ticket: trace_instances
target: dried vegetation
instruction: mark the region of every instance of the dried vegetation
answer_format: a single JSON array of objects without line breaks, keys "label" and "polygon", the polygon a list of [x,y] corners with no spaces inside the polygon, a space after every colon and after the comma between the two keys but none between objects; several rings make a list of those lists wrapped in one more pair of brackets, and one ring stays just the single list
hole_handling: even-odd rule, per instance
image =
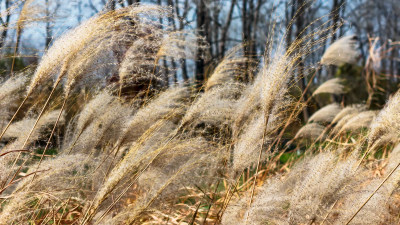
[{"label": "dried vegetation", "polygon": [[[242,224],[366,224],[386,224],[399,222],[399,175],[400,93],[395,94],[381,111],[371,110],[365,105],[343,105],[332,103],[316,111],[293,138],[285,137],[285,131],[297,118],[305,104],[289,92],[298,78],[295,74],[300,59],[307,56],[323,44],[322,40],[309,41],[312,34],[296,40],[289,46],[276,45],[271,41],[259,67],[248,68],[249,63],[240,46],[231,50],[214,69],[201,91],[194,91],[188,86],[175,83],[166,88],[170,78],[164,75],[160,60],[194,59],[202,38],[190,33],[177,32],[157,22],[159,18],[171,16],[169,9],[150,5],[137,5],[100,14],[60,37],[46,53],[35,71],[16,74],[0,84],[0,126],[2,130],[0,156],[0,224]],[[321,65],[332,64],[355,63],[358,57],[354,36],[342,38],[328,48],[321,61]],[[340,79],[332,79],[317,87],[311,97],[322,94],[346,94],[346,88]],[[321,28],[318,34],[328,38],[330,29]],[[290,155],[290,159],[283,162],[284,155]],[[379,161],[374,158],[375,154],[381,154]]]}]

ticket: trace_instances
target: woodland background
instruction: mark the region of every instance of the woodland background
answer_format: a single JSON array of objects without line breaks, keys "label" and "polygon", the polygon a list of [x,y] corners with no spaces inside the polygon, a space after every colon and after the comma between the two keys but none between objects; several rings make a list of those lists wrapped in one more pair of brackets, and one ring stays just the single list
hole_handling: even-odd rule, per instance
[{"label": "woodland background", "polygon": [[297,0],[168,0],[146,1],[120,0],[0,0],[0,153],[0,224],[153,224],[325,224],[398,224],[400,220],[400,155],[399,28],[400,5],[397,0],[331,0],[327,1]]},{"label": "woodland background", "polygon": [[[356,0],[352,1],[340,0],[319,1],[289,0],[278,1],[274,0],[165,0],[150,1],[130,0],[91,0],[73,1],[51,0],[35,1],[34,5],[27,7],[31,15],[21,22],[19,16],[25,3],[11,0],[0,0],[1,22],[2,26],[0,40],[1,57],[0,66],[0,76],[5,78],[10,74],[12,66],[14,71],[21,70],[29,65],[34,67],[55,38],[59,37],[65,31],[76,26],[97,13],[125,7],[141,2],[171,7],[174,14],[173,18],[161,19],[161,23],[168,25],[175,30],[196,30],[204,39],[198,40],[206,48],[199,48],[194,59],[164,60],[165,85],[180,82],[195,84],[200,87],[231,48],[241,43],[244,43],[244,55],[249,58],[247,67],[251,68],[251,62],[261,61],[268,39],[276,42],[285,41],[287,46],[294,40],[324,27],[331,29],[334,34],[325,40],[326,45],[301,61],[300,65],[313,66],[317,64],[326,47],[345,34],[354,34],[358,36],[361,58],[357,66],[334,68],[322,68],[313,80],[308,80],[306,72],[300,68],[296,72],[299,87],[302,92],[310,81],[314,87],[333,77],[342,77],[347,78],[354,93],[347,96],[349,103],[357,103],[357,101],[366,101],[368,95],[374,96],[368,104],[381,108],[388,96],[396,90],[400,70],[399,59],[399,50],[396,46],[400,31],[399,17],[400,7],[396,0]],[[305,122],[312,113],[313,106],[303,110],[302,117]],[[312,100],[311,105],[320,106],[324,104],[317,100]],[[372,76],[365,72],[372,69],[378,72]],[[316,33],[313,38],[317,40],[320,36]],[[169,71],[168,67],[181,69]],[[246,79],[251,79],[252,75],[248,74]],[[279,27],[276,32],[274,27]],[[310,97],[308,93],[305,98]]]}]

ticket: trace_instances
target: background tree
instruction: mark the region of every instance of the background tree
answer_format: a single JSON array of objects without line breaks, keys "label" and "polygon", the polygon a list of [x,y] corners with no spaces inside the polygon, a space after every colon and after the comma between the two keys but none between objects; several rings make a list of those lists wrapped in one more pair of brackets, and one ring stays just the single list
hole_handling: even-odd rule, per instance
[{"label": "background tree", "polygon": [[[0,0],[1,16],[0,47],[4,55],[13,45],[17,55],[27,55],[33,49],[44,50],[51,44],[51,40],[61,34],[67,29],[74,27],[96,13],[130,6],[137,3],[169,6],[175,17],[158,21],[176,31],[196,30],[203,38],[198,39],[198,43],[209,47],[198,49],[196,60],[186,59],[173,60],[162,59],[164,80],[168,83],[184,82],[189,85],[194,84],[200,88],[218,63],[226,54],[227,50],[237,45],[244,45],[243,51],[247,59],[245,64],[247,72],[242,81],[250,82],[256,63],[267,59],[262,57],[267,42],[277,42],[282,39],[287,47],[296,40],[319,29],[329,28],[333,32],[331,38],[321,40],[317,34],[312,37],[314,41],[325,41],[327,46],[343,35],[356,34],[359,38],[360,51],[362,59],[358,66],[363,67],[371,53],[368,49],[371,47],[370,38],[380,37],[375,46],[383,46],[390,53],[374,64],[374,69],[378,69],[377,77],[386,81],[379,85],[384,87],[382,93],[387,96],[395,89],[400,69],[398,62],[399,50],[395,47],[399,40],[400,25],[398,21],[400,9],[396,0],[373,1],[363,0],[348,1],[342,0],[319,1],[299,0],[285,0],[281,1],[265,0],[144,0],[76,0],[69,3],[57,0],[30,0],[22,1]],[[298,91],[303,91],[310,81],[312,86],[317,86],[328,79],[341,75],[346,70],[332,67],[325,67],[317,71],[316,78],[311,81],[309,72],[299,69],[296,73]],[[317,64],[325,48],[321,48],[311,53],[309,57],[300,59],[299,64],[306,66]],[[33,7],[24,7],[25,4],[41,5],[43,19],[40,21],[31,14],[25,12]],[[38,42],[37,27],[44,27],[44,38]],[[364,83],[368,82],[365,73],[359,72],[363,69],[356,69],[347,70],[364,77]],[[309,112],[304,111],[303,120],[307,119]],[[278,32],[271,32],[273,27],[279,27]],[[33,21],[36,26],[25,26]],[[1,63],[9,68],[11,63]],[[310,98],[310,93],[306,92],[306,99]],[[180,68],[175,70],[169,68]]]}]

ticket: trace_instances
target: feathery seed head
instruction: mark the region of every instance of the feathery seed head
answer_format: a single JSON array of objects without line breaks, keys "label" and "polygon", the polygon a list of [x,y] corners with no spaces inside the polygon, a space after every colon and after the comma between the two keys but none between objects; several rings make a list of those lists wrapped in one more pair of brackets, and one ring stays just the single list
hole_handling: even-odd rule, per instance
[{"label": "feathery seed head", "polygon": [[333,103],[323,107],[316,112],[310,117],[308,122],[314,122],[331,123],[335,117],[340,111],[341,113],[341,108],[339,104],[337,103]]},{"label": "feathery seed head", "polygon": [[358,39],[357,36],[352,35],[350,36],[346,36],[341,38],[336,41],[326,50],[321,59],[321,64],[326,65],[333,65],[340,66],[346,63],[353,64],[357,63],[359,55],[360,55],[358,50],[357,43]]},{"label": "feathery seed head", "polygon": [[340,111],[334,118],[331,123],[333,124],[338,122],[345,116],[351,114],[358,113],[367,109],[365,105],[357,104],[355,105],[347,106]]},{"label": "feathery seed head", "polygon": [[304,138],[309,139],[315,139],[319,137],[323,132],[325,127],[317,123],[309,123],[305,125],[296,133],[294,139]]},{"label": "feathery seed head", "polygon": [[248,64],[248,58],[244,57],[242,50],[243,46],[239,45],[229,51],[222,61],[218,65],[214,70],[212,74],[205,84],[205,90],[207,91],[215,86],[223,85],[229,83],[237,82],[238,78],[244,77],[246,73],[246,61]]},{"label": "feathery seed head", "polygon": [[363,128],[369,128],[369,127],[371,123],[378,113],[377,111],[363,111],[365,112],[361,112],[351,118],[343,125],[339,131],[339,133],[342,133],[344,131],[356,131]]},{"label": "feathery seed head", "polygon": [[368,137],[370,146],[380,139],[385,139],[385,140],[389,138],[390,142],[397,140],[400,136],[400,121],[399,123],[400,115],[400,91],[398,91],[387,103],[384,109],[381,110],[376,118],[372,122],[370,127],[370,131]]},{"label": "feathery seed head", "polygon": [[[68,32],[54,42],[53,46],[49,49],[43,57],[35,73],[31,83],[28,89],[28,93],[32,93],[33,89],[45,81],[50,79],[58,74],[57,80],[61,79],[67,74],[68,68],[77,63],[81,66],[75,65],[75,73],[68,75],[70,76],[68,84],[71,84],[89,69],[84,67],[93,67],[92,63],[87,63],[88,61],[93,62],[100,57],[104,51],[112,51],[113,46],[117,45],[124,46],[119,42],[127,40],[127,36],[133,39],[141,35],[143,36],[143,32],[151,32],[155,27],[150,25],[146,28],[146,23],[155,24],[151,19],[145,19],[148,17],[159,17],[170,10],[157,6],[142,5],[127,7],[95,16],[85,22],[76,28]],[[106,50],[102,48],[97,48],[100,46],[107,46]],[[126,23],[131,20],[133,24]],[[81,55],[82,51],[87,53]],[[143,29],[140,29],[142,24]],[[86,58],[91,56],[91,59]],[[131,43],[124,43],[129,45]]]},{"label": "feathery seed head", "polygon": [[343,83],[343,79],[338,78],[334,78],[327,81],[322,84],[314,91],[312,95],[314,96],[322,93],[337,94],[335,95],[347,93],[346,92],[345,87],[342,83]]}]

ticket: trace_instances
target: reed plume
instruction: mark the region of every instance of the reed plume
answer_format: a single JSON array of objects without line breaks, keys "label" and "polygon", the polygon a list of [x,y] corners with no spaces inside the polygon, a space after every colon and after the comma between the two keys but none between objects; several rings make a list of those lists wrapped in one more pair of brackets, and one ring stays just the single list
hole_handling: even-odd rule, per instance
[{"label": "reed plume", "polygon": [[357,45],[358,37],[353,35],[351,36],[346,36],[339,39],[332,44],[324,53],[321,59],[321,64],[326,65],[333,65],[340,66],[346,63],[353,64],[357,63],[360,53],[358,52]]},{"label": "reed plume", "polygon": [[343,85],[343,81],[345,80],[338,78],[334,78],[326,81],[322,84],[314,91],[312,95],[314,96],[317,95],[324,93],[335,94],[337,95],[346,93],[345,86]]},{"label": "reed plume", "polygon": [[295,139],[302,138],[315,139],[319,137],[323,132],[325,127],[317,123],[309,123],[302,127],[296,134],[294,138]]},{"label": "reed plume", "polygon": [[[354,170],[357,161],[356,154],[352,154],[344,159],[339,159],[338,153],[328,151],[306,159],[299,163],[285,176],[272,177],[259,188],[257,196],[251,208],[247,209],[246,196],[235,200],[228,208],[222,219],[222,224],[246,224],[245,215],[249,214],[247,224],[257,224],[274,223],[278,224],[331,223],[344,224],[365,198],[383,178],[375,178],[365,169],[357,171],[357,177]],[[388,201],[392,192],[396,188],[397,176],[393,177],[376,195],[353,221],[356,225],[364,223],[366,218],[375,224],[393,221],[395,215],[388,213]],[[391,161],[398,155],[398,147],[389,158],[388,171],[399,163],[395,160]]]},{"label": "reed plume", "polygon": [[397,92],[387,103],[384,109],[381,110],[377,116],[373,121],[370,127],[370,132],[368,135],[369,146],[371,146],[375,143],[385,139],[391,142],[398,140],[399,134],[399,124],[398,120],[400,113],[399,100],[400,102],[400,92]]},{"label": "reed plume", "polygon": [[338,113],[342,111],[341,110],[340,105],[336,103],[333,103],[323,107],[316,112],[310,117],[308,121],[310,122],[314,122],[331,123]]},{"label": "reed plume", "polygon": [[[152,163],[155,158],[163,151],[163,143],[173,134],[166,132],[173,129],[178,126],[171,121],[167,120],[169,116],[173,116],[176,109],[178,113],[180,109],[179,107],[182,99],[182,94],[184,97],[184,89],[173,89],[170,91],[165,93],[154,100],[157,104],[149,103],[148,107],[144,107],[142,113],[140,109],[132,121],[144,122],[144,124],[131,123],[125,131],[121,139],[119,139],[119,145],[124,141],[129,140],[126,135],[130,135],[128,132],[137,125],[148,126],[150,127],[144,128],[144,132],[135,137],[140,139],[133,143],[123,159],[113,168],[106,180],[102,188],[97,194],[92,205],[90,207],[89,216],[93,216],[94,213],[103,201],[107,198],[110,193],[123,178],[129,173],[133,171],[139,172],[143,167],[146,168],[146,163]],[[142,119],[147,117],[148,112],[156,113],[152,120],[146,120],[142,121]],[[154,106],[163,110],[154,110]],[[158,115],[158,121],[153,119],[157,119]]]},{"label": "reed plume", "polygon": [[360,113],[361,111],[365,111],[367,109],[365,105],[357,104],[353,105],[347,106],[340,111],[334,118],[332,121],[332,124],[338,123],[342,118],[348,115],[353,114]]},{"label": "reed plume", "polygon": [[207,81],[205,85],[205,89],[206,91],[210,89],[215,86],[224,85],[237,82],[245,76],[248,71],[246,71],[246,62],[248,59],[242,55],[242,46],[236,46],[228,52],[224,58],[217,66],[210,77]]},{"label": "reed plume", "polygon": [[16,75],[8,79],[0,84],[0,128],[2,131],[5,125],[6,127],[6,121],[10,120],[10,119],[12,115],[12,111],[13,109],[14,111],[17,106],[16,102],[20,101],[19,100],[18,98],[19,96],[18,92],[22,91],[25,87],[27,80],[28,82],[28,78],[26,75],[22,74],[16,74]]},{"label": "reed plume", "polygon": [[[85,155],[79,154],[74,155],[67,155],[58,157],[54,159],[45,160],[36,171],[39,171],[35,180],[32,184],[30,179],[26,179],[19,183],[8,200],[12,204],[8,204],[0,216],[0,223],[4,224],[13,223],[20,223],[35,217],[36,214],[40,212],[49,214],[54,213],[54,209],[48,205],[50,203],[54,206],[60,207],[64,205],[68,205],[67,201],[76,202],[79,208],[85,204],[85,199],[91,196],[94,190],[98,189],[101,182],[101,176],[105,168],[99,168],[95,165],[99,162],[97,159],[88,159]],[[34,171],[29,170],[25,173],[29,174]]]},{"label": "reed plume", "polygon": [[[389,224],[398,222],[399,165],[398,92],[393,96],[382,110],[371,110],[365,105],[349,105],[345,107],[335,103],[327,105],[318,110],[306,121],[300,120],[299,113],[321,93],[345,95],[347,91],[342,79],[335,78],[322,83],[310,97],[310,92],[321,65],[309,65],[308,55],[318,50],[336,27],[324,24],[309,32],[305,31],[290,44],[268,40],[267,50],[261,59],[245,55],[245,46],[236,46],[218,63],[209,67],[206,83],[198,89],[187,80],[184,84],[170,81],[169,71],[179,75],[178,62],[182,59],[207,60],[207,46],[205,37],[198,37],[194,32],[173,30],[174,16],[169,8],[139,4],[102,12],[63,35],[47,50],[28,84],[29,71],[15,75],[0,84],[0,126],[3,130],[0,139],[0,224],[40,223],[47,224],[183,224],[332,224],[359,223]],[[327,50],[320,61],[322,65],[357,64],[358,52],[354,35],[337,40]],[[360,164],[367,155],[377,158]],[[298,81],[305,86],[297,93]],[[313,22],[306,30],[315,28]],[[164,18],[172,24],[163,24]],[[307,123],[297,131],[299,124]],[[368,154],[374,148],[376,154]]]},{"label": "reed plume", "polygon": [[[194,177],[199,177],[198,182],[195,182],[195,185],[200,186],[208,185],[218,179],[215,168],[219,160],[223,155],[221,151],[217,151],[202,138],[196,138],[192,139],[180,140],[173,141],[166,145],[160,155],[156,157],[151,166],[138,180],[139,191],[146,194],[139,197],[134,203],[123,210],[114,218],[106,223],[120,224],[127,223],[141,224],[137,219],[139,215],[155,209],[163,210],[169,201],[173,201],[177,193],[184,191],[181,187],[188,185],[194,185],[193,180]],[[206,167],[207,170],[201,169]]]},{"label": "reed plume", "polygon": [[373,120],[376,116],[378,112],[376,111],[363,111],[365,112],[361,112],[356,115],[352,117],[340,128],[339,133],[341,133],[344,131],[356,131],[363,128],[368,128]]}]

